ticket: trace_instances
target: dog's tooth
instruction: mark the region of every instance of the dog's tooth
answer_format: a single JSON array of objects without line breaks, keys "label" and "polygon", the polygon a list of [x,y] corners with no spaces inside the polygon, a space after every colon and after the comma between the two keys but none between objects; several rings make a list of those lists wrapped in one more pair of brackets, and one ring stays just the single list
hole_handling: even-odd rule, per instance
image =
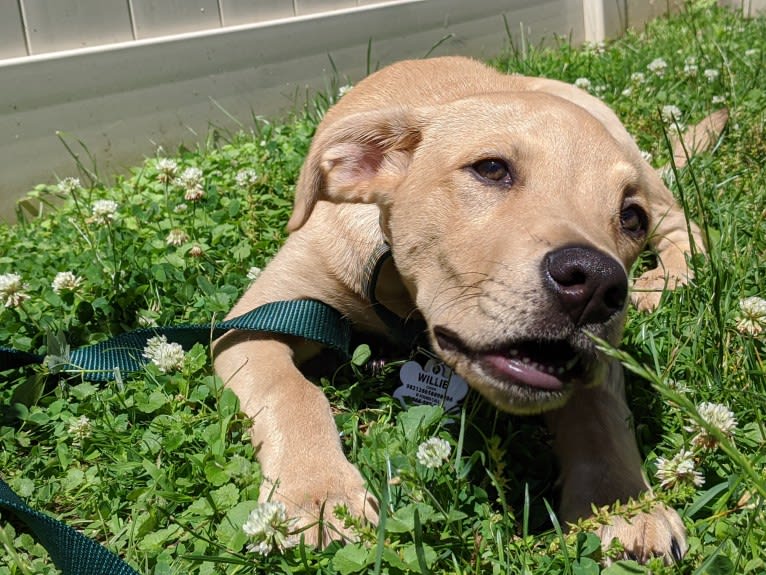
[{"label": "dog's tooth", "polygon": [[519,351],[516,349],[511,349],[509,353],[510,356],[512,357],[516,357],[519,355]]}]

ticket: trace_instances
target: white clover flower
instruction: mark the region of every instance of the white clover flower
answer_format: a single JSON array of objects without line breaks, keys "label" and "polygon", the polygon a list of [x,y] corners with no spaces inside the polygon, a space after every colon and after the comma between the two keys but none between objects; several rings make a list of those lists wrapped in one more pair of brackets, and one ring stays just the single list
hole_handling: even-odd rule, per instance
[{"label": "white clover flower", "polygon": [[189,190],[202,187],[203,183],[203,174],[202,170],[196,167],[189,167],[182,172],[174,181],[174,184],[187,190]]},{"label": "white clover flower", "polygon": [[432,437],[419,445],[416,456],[417,461],[422,465],[428,468],[437,468],[447,461],[451,452],[451,446],[446,440],[436,437]]},{"label": "white clover flower", "polygon": [[722,104],[726,102],[726,97],[722,95],[714,95],[711,100],[711,103],[715,105]]},{"label": "white clover flower", "polygon": [[705,69],[703,73],[708,82],[713,82],[718,78],[720,73],[717,69]]},{"label": "white clover flower", "polygon": [[641,84],[645,82],[645,74],[641,72],[635,72],[633,73],[632,73],[630,78],[631,82],[638,84]]},{"label": "white clover flower", "polygon": [[176,176],[178,169],[178,165],[174,160],[166,158],[162,158],[157,161],[155,166],[158,173],[158,180],[163,183],[169,183]]},{"label": "white clover flower", "polygon": [[632,95],[633,91],[634,90],[630,87],[627,87],[622,90],[621,95],[624,97],[628,97]]},{"label": "white clover flower", "polygon": [[58,187],[59,191],[65,194],[70,194],[82,187],[79,179],[75,177],[67,177],[58,182]]},{"label": "white clover flower", "polygon": [[166,238],[166,244],[173,246],[181,246],[189,240],[189,236],[181,229],[175,228],[171,229]]},{"label": "white clover flower", "polygon": [[591,82],[588,78],[584,77],[580,77],[575,80],[574,85],[579,88],[585,90],[589,90],[591,86]]},{"label": "white clover flower", "polygon": [[196,244],[189,249],[188,254],[191,257],[195,258],[199,258],[203,256],[204,254],[204,250],[200,245]]},{"label": "white clover flower", "polygon": [[187,189],[184,195],[184,199],[189,202],[196,202],[200,200],[205,196],[205,190],[201,187],[194,187],[196,188]]},{"label": "white clover flower", "polygon": [[173,211],[176,213],[183,213],[187,211],[188,209],[188,205],[184,203],[181,203],[175,206]]},{"label": "white clover flower", "polygon": [[753,296],[742,299],[739,303],[740,313],[736,328],[740,333],[753,336],[761,334],[766,327],[766,300],[757,296]]},{"label": "white clover flower", "polygon": [[241,528],[254,542],[248,546],[248,550],[265,555],[275,550],[282,551],[296,544],[295,540],[288,535],[294,519],[288,518],[285,505],[278,501],[269,501],[260,504],[250,513],[247,520]]},{"label": "white clover flower", "polygon": [[659,77],[663,77],[668,66],[667,62],[661,58],[656,58],[651,62],[647,65],[647,69],[654,74]]},{"label": "white clover flower", "polygon": [[28,286],[22,282],[22,277],[18,274],[10,273],[0,274],[0,301],[6,308],[17,307],[25,300],[30,297],[24,291]]},{"label": "white clover flower", "polygon": [[238,186],[242,188],[249,188],[255,186],[258,181],[258,174],[254,169],[250,168],[246,168],[238,171],[235,177],[235,181]]},{"label": "white clover flower", "polygon": [[338,97],[340,98],[347,94],[353,87],[352,85],[346,84],[347,85],[343,85],[338,88]]},{"label": "white clover flower", "polygon": [[256,280],[261,274],[262,273],[262,269],[256,266],[252,266],[248,271],[246,276],[251,282]]},{"label": "white clover flower", "polygon": [[84,439],[90,436],[92,429],[92,422],[87,416],[83,415],[78,418],[74,418],[70,419],[68,430],[69,435],[73,436],[75,444],[79,444]]},{"label": "white clover flower", "polygon": [[184,358],[184,350],[180,344],[168,342],[166,336],[160,335],[149,339],[143,351],[143,356],[158,367],[162,373],[166,373],[182,369]]},{"label": "white clover flower", "polygon": [[671,125],[681,121],[682,116],[682,112],[677,106],[673,105],[664,105],[661,110],[661,117],[665,123]]},{"label": "white clover flower", "polygon": [[118,203],[112,200],[103,199],[95,201],[92,206],[92,215],[91,220],[97,224],[104,225],[114,220],[117,211],[119,207]]},{"label": "white clover flower", "polygon": [[695,469],[695,463],[692,452],[686,450],[682,450],[670,459],[658,458],[656,464],[657,468],[656,475],[660,482],[662,488],[669,488],[675,485],[688,484],[698,487],[704,485],[704,479],[701,473]]},{"label": "white clover flower", "polygon": [[747,49],[744,53],[745,56],[749,58],[752,57],[757,56],[759,52],[759,50],[755,48]]},{"label": "white clover flower", "polygon": [[58,272],[55,277],[51,285],[54,292],[58,294],[64,292],[74,292],[79,288],[82,282],[82,278],[69,271]]},{"label": "white clover flower", "polygon": [[[736,419],[733,413],[727,406],[720,404],[708,402],[704,402],[697,406],[697,412],[706,424],[710,427],[717,428],[725,437],[732,437],[737,424]],[[691,442],[696,446],[706,448],[714,448],[718,443],[717,439],[704,428],[696,422],[692,422],[689,426],[685,427],[686,432],[697,433]]]}]

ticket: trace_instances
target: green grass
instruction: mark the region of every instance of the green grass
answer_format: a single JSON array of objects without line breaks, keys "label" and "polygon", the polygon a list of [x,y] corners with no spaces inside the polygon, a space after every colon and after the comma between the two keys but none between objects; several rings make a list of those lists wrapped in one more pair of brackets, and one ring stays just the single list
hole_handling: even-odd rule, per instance
[{"label": "green grass", "polygon": [[[300,546],[265,556],[248,551],[242,526],[258,497],[262,477],[235,399],[212,374],[208,347],[198,346],[186,355],[182,369],[166,374],[155,367],[108,384],[90,384],[76,375],[48,373],[44,368],[5,372],[0,380],[0,474],[25,499],[107,545],[143,573],[413,572],[432,573],[599,573],[598,541],[579,528],[563,535],[547,509],[555,504],[555,464],[539,421],[498,414],[472,393],[458,415],[446,416],[435,406],[403,410],[389,395],[397,387],[399,357],[377,372],[350,363],[318,380],[332,401],[347,450],[387,508],[385,532],[360,526],[361,543],[318,551]],[[764,336],[738,330],[741,298],[766,295],[766,136],[766,19],[747,20],[698,0],[675,18],[653,22],[644,33],[630,33],[605,47],[574,48],[564,41],[551,48],[506,53],[493,61],[499,69],[566,80],[589,79],[590,90],[611,104],[658,167],[667,161],[661,108],[676,105],[688,125],[725,103],[733,117],[720,145],[673,178],[671,188],[711,238],[709,257],[695,259],[695,284],[667,296],[655,314],[630,313],[623,347],[640,448],[658,496],[683,512],[692,548],[677,567],[652,566],[652,573],[761,573],[766,571],[766,520]],[[282,243],[295,180],[321,110],[332,98],[324,97],[313,108],[279,124],[258,121],[250,133],[214,136],[205,148],[162,152],[106,186],[85,166],[73,166],[81,185],[40,186],[30,194],[45,202],[65,195],[62,207],[37,217],[22,211],[17,225],[0,227],[0,274],[20,274],[28,298],[15,307],[0,307],[0,345],[46,354],[49,334],[62,334],[72,348],[154,322],[164,325],[222,317],[247,287],[250,267],[263,267]],[[0,520],[0,574],[56,573],[44,550],[8,521]],[[736,415],[737,429],[715,449],[693,448],[690,427],[702,402],[724,404]],[[670,458],[682,448],[691,449],[705,485],[679,484],[663,490],[655,476],[658,457]],[[183,185],[160,178],[161,156],[174,160],[178,173],[199,167],[205,196],[196,202],[185,201]],[[417,445],[435,435],[453,445],[448,464],[430,470],[416,462]],[[100,198],[118,203],[116,219],[100,225],[92,219],[91,207]],[[55,293],[50,282],[63,270],[83,278],[76,291]],[[612,575],[649,572],[631,562],[619,562],[603,571]],[[646,69],[658,57],[668,64],[663,78]],[[237,181],[238,172],[256,170],[257,181]],[[183,230],[179,246],[166,243],[170,231]]]}]

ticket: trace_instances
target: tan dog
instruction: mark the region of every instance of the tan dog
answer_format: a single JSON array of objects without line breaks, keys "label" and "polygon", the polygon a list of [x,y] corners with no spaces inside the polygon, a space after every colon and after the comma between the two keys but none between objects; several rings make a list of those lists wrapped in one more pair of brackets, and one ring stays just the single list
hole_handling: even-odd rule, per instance
[{"label": "tan dog", "polygon": [[[230,314],[237,315],[271,301],[307,298],[320,300],[336,308],[363,330],[386,332],[363,289],[365,268],[376,248],[388,242],[395,261],[378,282],[379,300],[401,317],[417,314],[425,320],[433,350],[497,407],[517,414],[546,412],[562,471],[562,519],[571,521],[590,514],[592,504],[603,505],[637,496],[647,489],[623,391],[622,368],[596,352],[590,333],[617,345],[621,335],[628,292],[627,272],[648,240],[658,253],[662,268],[639,280],[646,291],[636,294],[640,307],[654,307],[668,276],[686,281],[690,240],[683,212],[612,111],[599,100],[570,85],[546,79],[503,75],[477,62],[459,57],[395,63],[363,80],[329,110],[318,129],[298,182],[290,238]],[[243,411],[252,418],[252,437],[266,478],[277,485],[274,495],[303,526],[318,522],[321,508],[327,510],[319,528],[306,531],[309,542],[321,544],[343,532],[329,525],[334,505],[345,504],[352,513],[377,520],[377,507],[356,468],[345,458],[328,402],[319,389],[302,375],[297,366],[316,351],[317,345],[293,338],[234,332],[216,342],[216,371],[240,398]],[[652,555],[679,560],[686,548],[684,528],[677,512],[659,505],[628,522],[619,518],[601,531],[605,541],[618,536],[629,553],[643,560]],[[698,249],[702,249],[698,228],[690,226]]]}]

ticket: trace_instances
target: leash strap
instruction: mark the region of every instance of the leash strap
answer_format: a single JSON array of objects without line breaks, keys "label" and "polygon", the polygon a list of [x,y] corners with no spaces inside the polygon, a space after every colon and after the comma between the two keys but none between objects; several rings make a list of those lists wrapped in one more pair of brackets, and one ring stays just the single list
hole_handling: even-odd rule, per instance
[{"label": "leash strap", "polygon": [[[351,331],[350,324],[338,311],[324,303],[314,300],[290,300],[269,303],[229,320],[211,324],[195,324],[141,329],[118,335],[106,341],[76,349],[63,358],[48,357],[47,362],[53,370],[82,372],[83,378],[90,381],[106,381],[114,378],[115,368],[124,373],[139,371],[148,362],[142,355],[148,339],[161,335],[187,349],[197,343],[209,342],[230,330],[243,330],[257,332],[266,332],[300,337],[318,342],[345,355],[349,355]],[[0,371],[45,362],[46,357],[0,347]]]},{"label": "leash strap", "polygon": [[118,557],[96,542],[88,538],[71,528],[47,515],[29,508],[4,481],[0,480],[0,511],[14,517],[25,525],[48,551],[53,562],[64,575],[137,575],[139,574]]}]

